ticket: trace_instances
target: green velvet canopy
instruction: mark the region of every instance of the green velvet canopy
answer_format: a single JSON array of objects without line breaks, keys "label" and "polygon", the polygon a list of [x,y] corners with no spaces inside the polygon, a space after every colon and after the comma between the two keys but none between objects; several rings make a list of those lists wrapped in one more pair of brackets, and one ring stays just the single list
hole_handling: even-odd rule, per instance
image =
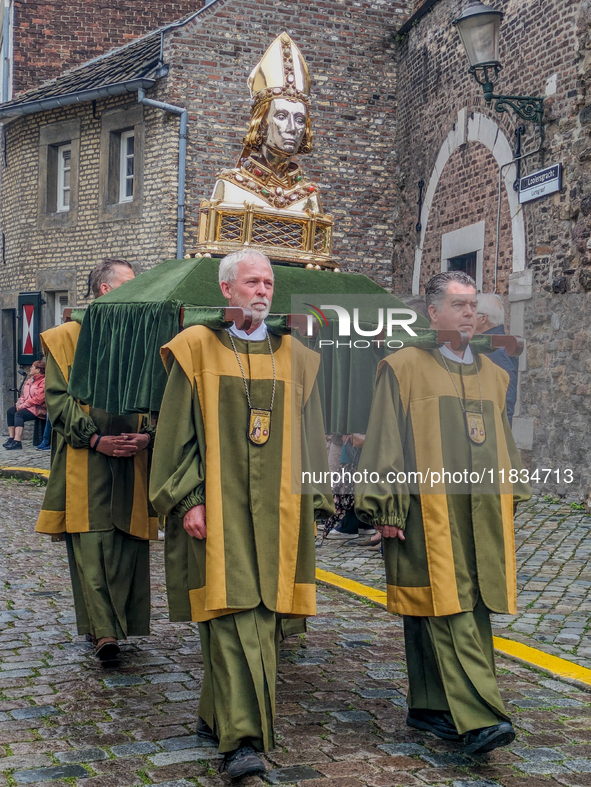
[{"label": "green velvet canopy", "polygon": [[[185,307],[184,327],[194,324],[205,324],[218,328],[223,326],[222,308],[227,305],[218,285],[218,259],[210,258],[165,261],[93,302],[84,314],[75,358],[70,377],[69,392],[85,403],[112,413],[158,412],[166,383],[166,373],[159,354],[160,348],[180,331],[180,307]],[[339,335],[336,315],[327,314],[328,325],[324,325],[315,344],[323,357],[319,379],[327,433],[365,432],[377,365],[389,351],[383,344],[367,349],[347,348]],[[283,315],[290,313],[309,297],[333,295],[337,303],[369,303],[388,308],[407,308],[404,304],[366,276],[274,265],[275,288],[268,325],[271,331],[283,334],[286,330]],[[428,323],[420,314],[412,325],[420,336],[413,340],[404,332],[393,333],[406,341],[404,345],[436,346],[435,333],[427,329]],[[481,336],[471,342],[479,352],[491,352],[490,337]],[[360,327],[368,329],[376,325],[369,310],[359,310]],[[76,313],[72,318],[80,320],[83,315]]]}]

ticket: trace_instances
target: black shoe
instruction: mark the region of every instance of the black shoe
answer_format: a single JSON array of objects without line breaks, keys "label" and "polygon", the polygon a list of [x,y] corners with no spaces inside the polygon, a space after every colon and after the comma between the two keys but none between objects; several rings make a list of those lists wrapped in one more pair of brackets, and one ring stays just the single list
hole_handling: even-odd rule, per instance
[{"label": "black shoe", "polygon": [[121,651],[118,643],[116,639],[112,637],[106,637],[98,640],[96,645],[95,654],[102,663],[117,660]]},{"label": "black shoe", "polygon": [[491,751],[499,747],[508,745],[514,741],[515,737],[515,731],[510,722],[503,722],[496,725],[470,731],[466,734],[464,751],[468,754],[483,754]]},{"label": "black shoe", "polygon": [[449,714],[442,711],[436,711],[425,709],[409,709],[406,720],[407,725],[417,729],[428,731],[440,738],[453,741],[460,741],[462,738],[458,732]]},{"label": "black shoe", "polygon": [[197,725],[196,730],[196,734],[201,737],[213,741],[217,744],[219,744],[219,740],[214,732],[204,720],[200,717],[198,717]]},{"label": "black shoe", "polygon": [[13,440],[11,444],[7,446],[6,445],[6,450],[18,450],[22,449],[22,442]]},{"label": "black shoe", "polygon": [[14,441],[14,439],[13,438],[9,438],[3,445],[4,448],[8,448]]},{"label": "black shoe", "polygon": [[219,770],[221,772],[225,772],[233,779],[237,779],[247,775],[251,775],[262,774],[266,772],[266,767],[262,758],[250,744],[244,744],[236,750],[226,753]]}]

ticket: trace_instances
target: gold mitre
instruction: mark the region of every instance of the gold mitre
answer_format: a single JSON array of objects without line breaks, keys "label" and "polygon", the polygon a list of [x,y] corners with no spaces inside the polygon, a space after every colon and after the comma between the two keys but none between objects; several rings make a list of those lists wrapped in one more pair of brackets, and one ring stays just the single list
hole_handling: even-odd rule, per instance
[{"label": "gold mitre", "polygon": [[280,97],[303,102],[309,106],[311,82],[307,66],[301,52],[287,33],[283,31],[269,47],[260,61],[254,68],[249,76],[247,84],[250,91],[253,106]]}]

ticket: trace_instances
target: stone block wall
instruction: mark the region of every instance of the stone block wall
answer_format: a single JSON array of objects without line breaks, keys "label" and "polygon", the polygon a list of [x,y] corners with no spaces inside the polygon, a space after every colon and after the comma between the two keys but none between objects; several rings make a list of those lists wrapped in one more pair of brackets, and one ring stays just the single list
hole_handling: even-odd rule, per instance
[{"label": "stone block wall", "polygon": [[[66,272],[74,273],[70,291],[71,305],[84,303],[88,272],[105,257],[124,257],[141,269],[149,267],[164,259],[174,257],[176,250],[176,212],[178,137],[178,118],[171,119],[160,111],[144,107],[144,167],[142,208],[140,216],[131,219],[99,221],[99,157],[102,114],[118,108],[138,106],[131,97],[97,101],[95,108],[89,103],[18,118],[5,127],[6,166],[2,178],[2,227],[5,237],[5,261],[0,267],[0,287],[5,294],[2,308],[13,308],[16,304],[16,292],[41,289],[50,272],[53,278]],[[39,173],[40,163],[39,150],[40,130],[48,124],[73,120],[80,120],[80,144],[78,202],[75,221],[62,227],[42,228],[38,211]]]},{"label": "stone block wall", "polygon": [[[589,296],[581,293],[558,295],[544,292],[537,294],[525,304],[525,323],[528,340],[525,367],[521,374],[520,386],[521,412],[533,421],[533,444],[525,455],[531,472],[538,468],[552,471],[549,475],[545,471],[536,485],[537,490],[565,496],[569,499],[588,499],[591,491],[591,445],[588,438],[591,419],[591,343]],[[566,470],[573,470],[572,483]]]}]

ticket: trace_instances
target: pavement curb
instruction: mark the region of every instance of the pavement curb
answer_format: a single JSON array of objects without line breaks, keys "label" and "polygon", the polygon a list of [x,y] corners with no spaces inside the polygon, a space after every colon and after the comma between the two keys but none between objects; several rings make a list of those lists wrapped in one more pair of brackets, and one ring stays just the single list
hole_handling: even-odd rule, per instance
[{"label": "pavement curb", "polygon": [[497,652],[514,661],[534,668],[551,676],[578,687],[587,692],[591,692],[591,670],[576,663],[514,640],[494,636],[493,641]]},{"label": "pavement curb", "polygon": [[[591,670],[575,663],[525,644],[494,635],[493,639],[495,651],[505,657],[578,687],[588,692],[591,691]],[[363,584],[322,569],[316,569],[316,579],[320,582],[366,599],[382,607],[386,607],[387,596],[386,592]]]},{"label": "pavement curb", "polygon": [[19,480],[39,480],[47,482],[50,474],[49,470],[41,468],[22,467],[0,466],[0,478],[6,479],[15,478]]}]

